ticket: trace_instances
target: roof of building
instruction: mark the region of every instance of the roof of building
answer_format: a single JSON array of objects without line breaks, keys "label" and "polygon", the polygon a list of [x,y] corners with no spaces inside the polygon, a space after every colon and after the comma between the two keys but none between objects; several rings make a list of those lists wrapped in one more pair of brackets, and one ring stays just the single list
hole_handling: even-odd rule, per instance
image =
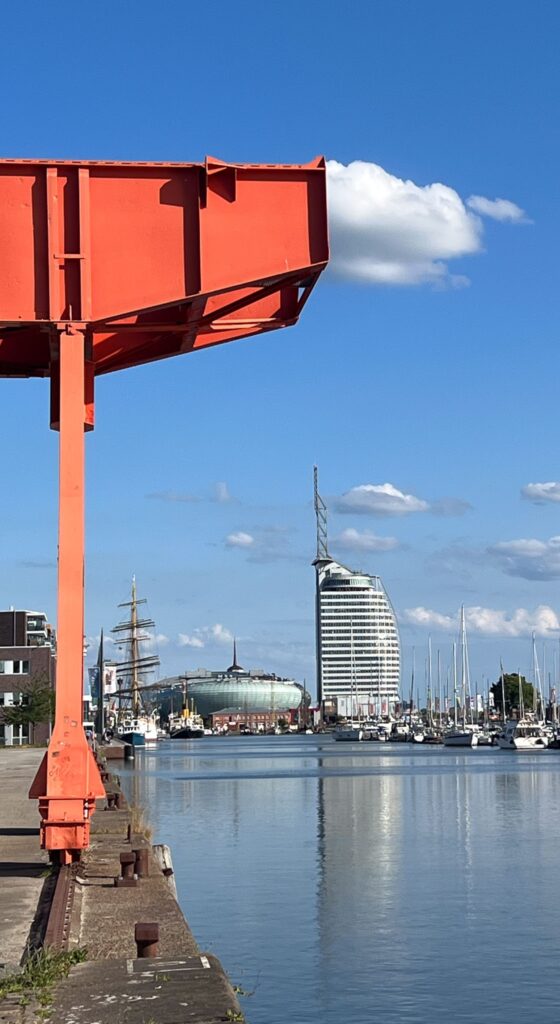
[{"label": "roof of building", "polygon": [[270,709],[254,708],[256,709],[242,707],[236,706],[238,707],[230,707],[211,712],[212,716],[216,715],[231,714],[255,715],[278,714],[290,714],[289,709]]}]

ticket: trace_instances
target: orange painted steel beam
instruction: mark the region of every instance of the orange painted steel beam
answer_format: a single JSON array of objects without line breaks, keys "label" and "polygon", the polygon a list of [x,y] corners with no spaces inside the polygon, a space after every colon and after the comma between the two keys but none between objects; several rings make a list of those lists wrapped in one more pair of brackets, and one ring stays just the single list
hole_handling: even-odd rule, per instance
[{"label": "orange painted steel beam", "polygon": [[209,157],[204,163],[124,163],[99,161],[0,160],[0,377],[41,376],[51,380],[51,427],[60,430],[60,483],[57,681],[55,723],[49,749],[29,795],[39,798],[42,844],[68,861],[89,843],[89,817],[104,790],[82,729],[83,646],[84,478],[84,431],[94,427],[94,376],[294,325],[328,259],[325,166],[322,157],[303,165],[228,164]]},{"label": "orange painted steel beam", "polygon": [[86,739],[83,727],[84,543],[84,431],[87,415],[84,333],[72,326],[60,330],[55,373],[58,384],[57,412],[59,435],[58,613],[57,622],[58,646],[56,682],[56,716],[49,747],[30,791],[30,797],[38,798],[41,817],[41,843],[47,850],[58,851],[62,862],[72,860],[78,850],[89,846],[89,824],[96,800],[106,793],[94,758]]}]

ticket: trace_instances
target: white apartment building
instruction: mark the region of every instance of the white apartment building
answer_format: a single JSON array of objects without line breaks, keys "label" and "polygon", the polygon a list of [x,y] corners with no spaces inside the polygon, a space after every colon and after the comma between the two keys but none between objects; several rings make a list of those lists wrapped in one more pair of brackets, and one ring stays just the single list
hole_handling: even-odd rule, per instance
[{"label": "white apartment building", "polygon": [[388,713],[398,699],[400,672],[400,642],[396,617],[389,598],[379,577],[353,571],[327,557],[318,557],[314,564],[317,572],[316,614],[318,697],[325,707],[334,707],[340,715]]}]

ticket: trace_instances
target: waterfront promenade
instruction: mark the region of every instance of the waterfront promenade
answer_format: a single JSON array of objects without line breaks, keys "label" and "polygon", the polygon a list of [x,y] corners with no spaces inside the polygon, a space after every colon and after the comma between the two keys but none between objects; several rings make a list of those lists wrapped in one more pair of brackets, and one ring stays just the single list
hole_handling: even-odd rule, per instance
[{"label": "waterfront promenade", "polygon": [[0,965],[10,970],[19,964],[24,953],[44,882],[45,872],[49,864],[48,855],[39,848],[39,817],[36,801],[30,801],[26,793],[44,754],[44,749],[24,748],[0,748]]}]

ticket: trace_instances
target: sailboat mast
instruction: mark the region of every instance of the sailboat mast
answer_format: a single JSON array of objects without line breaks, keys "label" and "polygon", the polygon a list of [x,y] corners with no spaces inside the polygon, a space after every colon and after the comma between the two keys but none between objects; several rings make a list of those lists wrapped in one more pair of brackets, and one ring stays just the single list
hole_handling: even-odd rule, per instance
[{"label": "sailboat mast", "polygon": [[454,640],[453,645],[453,672],[454,694],[454,728],[457,729],[457,656],[456,643]]},{"label": "sailboat mast", "polygon": [[532,633],[532,713],[536,719],[537,713],[537,709],[539,709],[539,698],[537,698],[537,676],[539,676],[539,668],[536,663],[536,643],[534,637],[534,629]]},{"label": "sailboat mast", "polygon": [[431,728],[433,724],[432,703],[432,658],[431,635],[428,639],[428,702],[427,700],[428,707],[427,711],[428,717],[428,723]]},{"label": "sailboat mast", "polygon": [[132,672],[132,700],[133,714],[135,718],[139,716],[140,710],[139,680],[138,675],[138,663],[139,659],[138,636],[137,600],[135,575],[132,579],[131,624],[131,650]]},{"label": "sailboat mast", "polygon": [[361,714],[360,707],[356,685],[355,674],[354,643],[353,621],[351,618],[350,625],[350,654],[351,688],[351,718],[354,719],[354,704],[356,704],[356,714],[358,721],[361,721]]},{"label": "sailboat mast", "polygon": [[465,648],[464,625],[464,607],[462,604],[461,609],[461,693],[462,715],[462,727],[465,728],[466,724],[466,688],[465,665]]},{"label": "sailboat mast", "polygon": [[502,714],[504,729],[505,730],[507,720],[506,717],[505,687],[503,665],[500,661],[501,677],[501,682],[502,704]]},{"label": "sailboat mast", "polygon": [[409,709],[410,713],[410,725],[412,725],[412,716],[414,696],[415,669],[415,649],[413,646],[412,651],[412,665],[411,678],[410,701],[410,705]]},{"label": "sailboat mast", "polygon": [[438,648],[437,655],[437,672],[438,694],[439,724],[441,728],[442,720],[442,698],[441,675],[440,650]]}]

